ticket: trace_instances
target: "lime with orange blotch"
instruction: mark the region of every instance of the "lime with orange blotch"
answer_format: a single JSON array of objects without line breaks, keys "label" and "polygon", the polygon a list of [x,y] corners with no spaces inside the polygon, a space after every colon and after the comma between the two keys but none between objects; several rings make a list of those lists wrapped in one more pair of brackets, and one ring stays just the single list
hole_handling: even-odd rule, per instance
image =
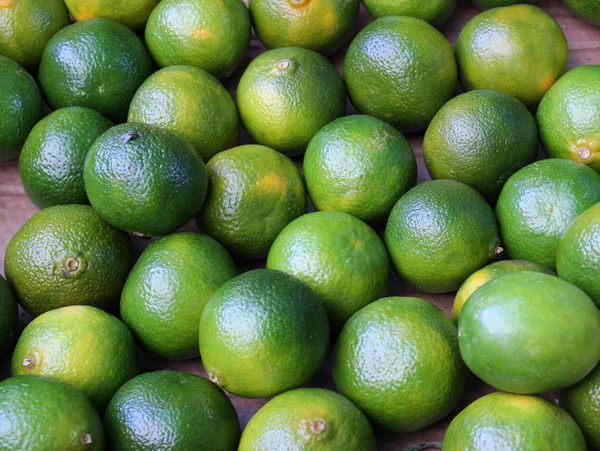
[{"label": "lime with orange blotch", "polygon": [[430,23],[435,26],[440,26],[449,18],[456,7],[456,0],[431,0],[427,1],[415,0],[404,0],[400,1],[390,0],[364,0],[363,3],[370,15],[376,19],[385,16],[405,16],[418,18]]},{"label": "lime with orange blotch", "polygon": [[65,3],[71,14],[76,21],[97,18],[106,18],[120,23],[136,31],[142,31],[150,14],[155,7],[159,4],[160,0],[129,0],[125,1],[119,0],[65,0]]}]

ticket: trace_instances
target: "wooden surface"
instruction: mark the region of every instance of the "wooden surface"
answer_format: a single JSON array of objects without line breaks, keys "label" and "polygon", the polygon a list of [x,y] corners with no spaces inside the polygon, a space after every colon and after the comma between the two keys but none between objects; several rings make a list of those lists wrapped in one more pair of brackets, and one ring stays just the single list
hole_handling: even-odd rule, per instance
[{"label": "wooden surface", "polygon": [[[5,249],[12,236],[37,210],[29,201],[25,195],[19,178],[17,161],[0,163],[0,270],[2,274]],[[537,4],[556,19],[563,29],[568,40],[570,52],[569,64],[570,68],[584,64],[600,64],[600,28],[585,23],[575,18],[561,5],[559,0],[540,0]],[[382,450],[399,450],[409,445],[432,441],[441,441],[445,429],[453,416],[476,398],[493,390],[472,376],[460,403],[451,415],[423,431],[403,435],[389,434],[378,432],[378,448]],[[440,307],[449,315],[454,293],[443,295],[426,295],[405,285],[392,273],[390,280],[388,295],[415,295],[427,299]],[[142,371],[164,368],[181,370],[206,376],[199,359],[182,362],[168,362],[140,353]],[[449,21],[441,30],[453,44],[465,23],[478,12],[465,1],[459,1],[459,6]],[[239,414],[242,427],[250,418],[267,400],[252,400],[231,396]],[[416,153],[419,166],[419,182],[429,179],[422,158],[422,134],[407,136]],[[323,367],[318,375],[309,385],[334,388],[329,373],[329,360]],[[246,64],[255,56],[265,50],[255,38],[249,51]],[[225,84],[233,95],[243,67]],[[9,362],[6,358],[0,365],[0,380],[9,376]],[[341,73],[345,49],[331,59]],[[365,11],[361,10],[359,28],[364,27],[370,20]],[[149,243],[136,238],[136,246],[138,253]],[[242,130],[240,143],[250,142]],[[240,272],[250,269],[250,265],[239,265]],[[29,318],[23,312],[21,322],[25,325]],[[195,225],[189,224],[186,229],[195,230]],[[348,114],[355,112],[349,103]],[[265,263],[259,262],[251,267],[259,267]]]}]

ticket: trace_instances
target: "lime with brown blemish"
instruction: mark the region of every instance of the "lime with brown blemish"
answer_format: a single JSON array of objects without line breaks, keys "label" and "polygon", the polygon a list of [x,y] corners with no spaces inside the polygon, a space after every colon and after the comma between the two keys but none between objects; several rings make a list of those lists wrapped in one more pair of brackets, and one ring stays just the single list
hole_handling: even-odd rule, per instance
[{"label": "lime with brown blemish", "polygon": [[18,341],[12,359],[11,370],[13,376],[24,375],[49,376],[66,382],[86,395],[98,410],[102,412],[118,388],[138,373],[137,350],[133,336],[127,327],[115,317],[92,306],[69,306],[45,313],[36,318],[26,327]]},{"label": "lime with brown blemish", "polygon": [[18,321],[18,308],[16,299],[9,285],[4,278],[0,276],[0,357],[9,349],[17,335]]},{"label": "lime with brown blemish", "polygon": [[449,18],[456,7],[456,0],[431,0],[427,1],[413,0],[404,0],[400,1],[388,0],[366,0],[363,2],[370,15],[376,19],[381,17],[390,16],[405,16],[418,18],[430,23],[435,26],[440,26]]},{"label": "lime with brown blemish", "polygon": [[567,68],[568,56],[568,48],[565,36],[559,24],[549,15],[539,8],[531,5],[519,4],[485,11],[472,18],[464,27],[456,43],[456,54],[459,71],[459,80],[464,90],[488,89],[502,92],[516,97],[530,109],[534,110],[544,95],[563,74]]},{"label": "lime with brown blemish", "polygon": [[13,237],[7,247],[4,264],[7,279],[14,289],[22,307],[31,314],[38,315],[50,310],[70,305],[85,304],[107,309],[116,309],[121,291],[134,260],[132,245],[128,236],[104,222],[90,206],[80,205],[65,205],[47,208],[35,214]]},{"label": "lime with brown blemish", "polygon": [[600,65],[587,65],[578,67],[570,71],[558,80],[542,99],[537,112],[537,119],[539,127],[541,142],[548,156],[552,158],[561,158],[575,161],[586,164],[600,173]]},{"label": "lime with brown blemish", "polygon": [[286,225],[306,212],[307,204],[306,193],[300,171],[290,159],[270,148],[259,145],[244,145],[220,153],[211,159],[207,165],[209,184],[208,195],[204,206],[197,220],[200,230],[216,239],[234,255],[251,260],[265,258],[272,243]]},{"label": "lime with brown blemish", "polygon": [[125,2],[121,0],[65,0],[66,5],[75,20],[79,21],[96,18],[106,18],[120,23],[136,31],[142,31],[150,14],[155,7],[159,4],[160,0],[129,0]]}]

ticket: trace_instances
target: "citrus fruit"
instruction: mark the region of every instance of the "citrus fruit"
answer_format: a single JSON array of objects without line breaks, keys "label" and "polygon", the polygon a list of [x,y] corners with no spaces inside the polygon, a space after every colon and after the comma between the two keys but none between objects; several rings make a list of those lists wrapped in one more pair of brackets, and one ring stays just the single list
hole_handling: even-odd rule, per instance
[{"label": "citrus fruit", "polygon": [[157,371],[140,375],[125,383],[110,401],[105,414],[104,423],[108,444],[115,450],[139,450],[143,449],[179,451],[204,449],[214,451],[236,451],[240,434],[237,414],[231,402],[221,389],[209,381],[196,375],[174,371]]},{"label": "citrus fruit", "polygon": [[0,4],[0,54],[11,58],[32,73],[37,71],[45,46],[51,37],[61,29],[69,24],[69,15],[62,0],[3,0]]},{"label": "citrus fruit", "polygon": [[96,18],[106,18],[120,23],[136,31],[140,31],[144,29],[147,19],[154,8],[158,5],[160,0],[128,0],[126,3],[121,0],[65,0],[66,5],[75,20],[79,21]]},{"label": "citrus fruit", "polygon": [[221,0],[217,2],[213,0],[162,0],[149,17],[145,32],[146,43],[156,63],[161,67],[176,65],[189,65],[203,69],[218,78],[225,78],[232,74],[242,61],[250,43],[251,33],[251,24],[248,10],[242,0]]},{"label": "citrus fruit", "polygon": [[450,424],[446,432],[443,443],[443,449],[449,451],[457,451],[481,449],[544,451],[552,449],[560,450],[585,451],[587,448],[580,428],[571,416],[561,408],[538,396],[527,396],[496,392],[478,399],[461,412]]},{"label": "citrus fruit", "polygon": [[518,4],[535,4],[537,0],[471,0],[471,3],[477,8],[481,10],[485,10],[493,8],[500,7],[508,6]]},{"label": "citrus fruit", "polygon": [[528,271],[519,271],[506,274],[488,282],[472,294],[462,310],[459,323],[459,341],[462,358],[475,375],[499,390],[522,394],[534,394],[560,389],[576,383],[588,374],[600,360],[600,313],[595,305],[585,293],[570,283],[551,275]]},{"label": "citrus fruit", "polygon": [[387,0],[366,0],[363,2],[369,14],[376,19],[385,16],[406,16],[418,18],[437,26],[443,24],[450,16],[456,7],[456,0],[431,0],[426,2],[415,0],[403,0],[399,1]]},{"label": "citrus fruit", "polygon": [[339,211],[351,214],[364,221],[372,222],[386,219],[395,203],[405,192],[416,184],[417,174],[417,166],[413,150],[401,133],[388,124],[371,116],[355,115],[337,119],[321,129],[310,142],[304,158],[303,169],[308,191],[313,204],[318,210]]},{"label": "citrus fruit", "polygon": [[301,174],[293,162],[283,155],[267,147],[258,145],[244,145],[220,153],[210,160],[207,166],[209,182],[209,192],[204,206],[198,218],[198,223],[200,230],[215,238],[235,255],[249,260],[264,258],[276,237],[286,225],[304,213],[307,207],[306,194]]},{"label": "citrus fruit", "polygon": [[201,317],[199,331],[200,352],[204,366],[211,380],[231,393],[246,397],[269,397],[302,385],[316,373],[326,357],[329,341],[329,330],[326,313],[320,301],[308,286],[294,277],[279,271],[260,269],[247,272],[223,284],[212,296],[206,305]]},{"label": "citrus fruit", "polygon": [[0,356],[8,350],[14,339],[17,335],[18,317],[18,308],[16,299],[8,283],[0,275]]},{"label": "citrus fruit", "polygon": [[454,300],[452,312],[452,318],[455,324],[458,324],[460,313],[465,303],[475,291],[488,282],[502,275],[518,271],[530,271],[543,273],[552,275],[556,275],[554,272],[544,266],[526,261],[520,260],[505,260],[492,263],[477,271],[467,278],[458,291]]},{"label": "citrus fruit", "polygon": [[423,146],[423,155],[428,171],[433,179],[451,179],[467,184],[475,189],[488,200],[495,201],[507,179],[518,170],[534,161],[536,157],[538,148],[536,123],[532,115],[524,105],[513,97],[499,92],[486,90],[475,90],[461,95],[449,101],[436,115],[426,131]]},{"label": "citrus fruit", "polygon": [[559,24],[550,16],[539,8],[531,5],[519,4],[483,12],[472,18],[462,30],[456,44],[456,56],[458,64],[460,83],[465,90],[488,89],[502,92],[515,97],[531,109],[535,109],[545,93],[567,69],[568,51],[566,38]]},{"label": "citrus fruit", "polygon": [[199,322],[204,307],[210,297],[217,288],[236,275],[235,264],[223,247],[210,237],[192,232],[178,232],[170,235],[152,243],[142,254],[131,271],[123,290],[120,307],[122,321],[131,329],[140,345],[147,351],[166,358],[183,359],[197,357],[199,352],[198,347]]},{"label": "citrus fruit", "polygon": [[43,99],[35,81],[22,67],[12,60],[0,55],[0,114],[3,119],[0,124],[0,161],[12,159],[18,155],[28,135],[33,127],[43,116]]},{"label": "citrus fruit", "polygon": [[255,31],[262,44],[269,49],[283,47],[298,47],[310,49],[328,56],[333,54],[343,46],[352,36],[359,13],[359,0],[252,0],[249,4],[250,12]]},{"label": "citrus fruit", "polygon": [[600,306],[600,203],[597,203],[579,216],[569,225],[559,243],[557,254],[557,271],[559,276],[577,286],[587,293],[596,304]]},{"label": "citrus fruit", "polygon": [[68,306],[45,313],[34,319],[24,330],[17,343],[12,359],[12,376],[25,375],[48,376],[65,381],[85,394],[100,412],[104,409],[113,395],[122,384],[136,375],[138,370],[137,351],[133,336],[126,326],[115,317],[92,306]]},{"label": "citrus fruit", "polygon": [[422,299],[414,298],[391,297],[378,300],[353,315],[345,325],[337,341],[333,359],[333,377],[338,391],[356,404],[367,416],[374,426],[395,432],[404,433],[423,429],[447,415],[457,403],[462,393],[468,372],[460,357],[456,328],[448,317],[436,306]]},{"label": "citrus fruit", "polygon": [[543,98],[538,109],[537,114],[541,141],[545,150],[549,157],[578,161],[588,165],[600,173],[600,65],[588,65],[578,67],[570,71],[558,80]]},{"label": "citrus fruit", "polygon": [[457,68],[452,46],[444,36],[432,26],[418,18],[408,17],[387,16],[376,20],[364,28],[351,43],[344,62],[344,75],[350,98],[358,111],[384,120],[404,133],[424,129],[440,108],[453,97],[457,82]]},{"label": "citrus fruit", "polygon": [[39,208],[68,204],[88,204],[83,177],[83,168],[86,155],[95,140],[114,124],[95,111],[84,107],[69,107],[54,111],[35,125],[24,144],[19,161],[19,170],[22,182],[29,199]]},{"label": "citrus fruit", "polygon": [[55,109],[71,106],[81,106],[93,109],[114,121],[122,121],[126,119],[128,109],[135,92],[152,71],[151,59],[141,40],[128,28],[116,22],[106,19],[90,19],[70,25],[54,35],[44,50],[39,71],[39,81],[50,106]]},{"label": "citrus fruit", "polygon": [[293,449],[297,450],[362,451],[375,450],[375,441],[373,431],[366,417],[353,403],[346,398],[332,391],[320,388],[305,388],[288,391],[273,398],[254,415],[244,430],[238,451],[252,451]]},{"label": "citrus fruit", "polygon": [[559,241],[569,224],[578,216],[600,200],[600,175],[585,165],[575,162],[556,159],[549,159],[536,162],[522,169],[509,178],[502,191],[497,203],[496,210],[503,245],[511,258],[522,259],[543,265],[554,270],[556,266],[556,254]]},{"label": "citrus fruit", "polygon": [[563,0],[562,2],[569,10],[582,19],[588,22],[596,25],[600,25],[600,5],[593,0]]},{"label": "citrus fruit", "polygon": [[238,137],[238,116],[235,103],[223,86],[212,76],[205,71],[191,66],[174,66],[160,70],[148,78],[139,89],[131,103],[128,119],[131,122],[145,123],[157,126],[177,134],[188,141],[206,162],[217,153],[234,146]]},{"label": "citrus fruit", "polygon": [[346,95],[343,81],[333,66],[326,58],[311,50],[298,48],[280,48],[263,53],[254,59],[243,74],[238,87],[237,100],[240,116],[244,127],[253,140],[290,156],[303,154],[312,137],[325,125],[335,119],[344,115],[346,111]]},{"label": "citrus fruit", "polygon": [[486,264],[501,250],[497,227],[493,211],[481,196],[472,188],[459,182],[448,180],[438,180],[423,183],[412,189],[397,202],[392,211],[385,230],[385,240],[393,263],[399,275],[407,282],[420,290],[430,293],[444,293],[458,289],[467,277]]},{"label": "citrus fruit", "polygon": [[113,127],[98,138],[88,153],[84,167],[84,179],[86,191],[90,202],[104,220],[116,227],[139,236],[152,236],[170,233],[187,223],[201,208],[206,196],[207,178],[205,166],[200,156],[184,139],[172,133],[154,126],[136,123],[128,123]]},{"label": "citrus fruit", "polygon": [[8,243],[4,264],[7,279],[14,289],[22,307],[34,316],[53,309],[70,305],[85,304],[107,309],[114,309],[118,303],[121,291],[134,260],[132,244],[127,235],[105,223],[89,205],[66,205],[47,208],[32,216]]},{"label": "citrus fruit", "polygon": [[29,450],[50,451],[59,450],[72,451],[81,450],[104,451],[105,438],[100,418],[88,399],[78,391],[61,381],[52,378],[32,376],[18,376],[3,380],[0,385],[0,448],[5,451],[18,451]]},{"label": "citrus fruit", "polygon": [[353,216],[339,212],[316,212],[302,216],[286,227],[276,239],[268,255],[267,264],[268,268],[289,273],[308,284],[324,304],[331,324],[336,329],[341,327],[349,317],[366,305],[385,295],[389,274],[389,257],[383,244],[373,229]]},{"label": "citrus fruit", "polygon": [[561,391],[560,394],[560,405],[571,414],[582,430],[586,438],[590,450],[599,449],[600,447],[600,386],[600,366],[597,366],[591,373],[578,383]]}]

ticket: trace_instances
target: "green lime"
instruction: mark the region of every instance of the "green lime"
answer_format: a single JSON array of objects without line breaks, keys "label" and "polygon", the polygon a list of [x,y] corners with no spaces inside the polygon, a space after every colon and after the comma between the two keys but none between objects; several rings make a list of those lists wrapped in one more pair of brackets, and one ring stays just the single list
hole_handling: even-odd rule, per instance
[{"label": "green lime", "polygon": [[359,14],[359,0],[253,0],[249,3],[252,20],[256,34],[263,45],[270,49],[284,47],[298,47],[310,49],[328,56],[334,54],[352,37]]},{"label": "green lime", "polygon": [[306,195],[302,176],[294,163],[287,157],[267,147],[259,145],[244,145],[222,152],[210,160],[207,166],[209,182],[209,190],[207,198],[198,220],[200,230],[215,238],[235,255],[249,260],[265,258],[274,240],[285,226],[306,212],[307,204]]},{"label": "green lime", "polygon": [[286,450],[327,451],[374,451],[376,445],[373,431],[365,415],[348,399],[332,391],[320,388],[303,388],[286,392],[277,396],[268,402],[253,416],[243,432],[238,451]]},{"label": "green lime", "polygon": [[69,24],[69,15],[62,0],[1,0],[0,5],[0,54],[11,58],[32,73],[37,71],[45,46],[52,36],[61,29]]},{"label": "green lime", "polygon": [[107,19],[90,19],[70,25],[54,35],[44,50],[39,71],[39,81],[48,102],[52,108],[57,109],[70,106],[81,106],[93,109],[116,122],[125,120],[130,103],[137,89],[152,72],[152,63],[149,55],[142,42],[135,33],[123,25]]},{"label": "green lime", "polygon": [[548,401],[537,396],[527,396],[497,392],[478,399],[461,412],[450,424],[444,437],[443,450],[448,451],[481,450],[487,449],[540,451],[555,450],[583,451],[587,450],[581,429],[567,412]]},{"label": "green lime", "polygon": [[91,306],[69,306],[45,313],[36,318],[26,327],[18,341],[12,359],[12,376],[25,375],[48,376],[65,381],[85,394],[99,411],[103,411],[111,398],[121,385],[136,375],[138,370],[137,351],[134,338],[126,326],[116,318],[103,311]]},{"label": "green lime", "polygon": [[385,241],[397,272],[406,282],[422,291],[429,293],[444,293],[456,290],[471,274],[485,265],[501,250],[496,221],[492,209],[474,189],[462,183],[449,180],[437,180],[423,183],[412,189],[397,202],[392,211],[385,232]]},{"label": "green lime", "polygon": [[600,200],[600,175],[585,165],[575,162],[556,159],[549,159],[536,162],[522,169],[509,178],[502,191],[497,203],[496,210],[503,245],[511,258],[522,259],[543,265],[554,270],[556,266],[556,254],[560,239],[571,222],[582,213]]},{"label": "green lime", "polygon": [[539,127],[541,141],[548,156],[552,158],[560,158],[577,161],[586,164],[600,173],[600,66],[596,65],[579,66],[570,71],[558,80],[542,99],[537,112],[537,119]]},{"label": "green lime", "polygon": [[353,216],[339,212],[316,212],[302,216],[285,228],[277,238],[268,255],[267,264],[268,268],[288,273],[308,284],[324,304],[332,327],[338,329],[357,311],[386,294],[389,274],[389,258],[385,247],[374,230]]},{"label": "green lime", "polygon": [[457,68],[452,46],[444,36],[432,26],[420,19],[409,17],[388,16],[376,20],[364,28],[351,43],[344,62],[344,75],[350,98],[358,111],[384,120],[404,133],[424,129],[441,107],[454,96],[457,82]]},{"label": "green lime", "polygon": [[105,413],[104,424],[108,443],[113,450],[157,450],[186,451],[191,450],[230,451],[236,450],[240,434],[237,414],[229,398],[213,383],[197,375],[173,371],[156,371],[140,375],[125,383],[112,398]]},{"label": "green lime", "polygon": [[26,450],[47,451],[63,450],[68,451],[103,451],[105,447],[105,439],[100,418],[88,399],[82,394],[65,383],[52,378],[32,376],[19,376],[6,379],[0,383],[0,448],[4,451],[22,451]]},{"label": "green lime", "polygon": [[43,116],[43,99],[35,81],[22,67],[12,60],[0,55],[0,115],[2,119],[0,126],[0,162],[14,158],[18,155],[30,131]]},{"label": "green lime", "polygon": [[355,115],[337,119],[321,129],[310,142],[305,155],[303,167],[308,191],[313,204],[318,210],[339,211],[351,214],[364,221],[370,222],[385,220],[396,202],[405,192],[416,184],[417,174],[417,165],[412,148],[401,133],[388,124],[371,116]]},{"label": "green lime", "polygon": [[251,26],[249,12],[242,0],[162,0],[149,17],[145,32],[146,44],[159,67],[178,65],[189,65],[203,69],[218,78],[225,78],[231,75],[243,60],[245,53],[249,47],[251,35]]},{"label": "green lime", "polygon": [[568,59],[568,45],[561,27],[552,17],[539,8],[531,5],[519,4],[485,11],[472,18],[462,30],[456,44],[456,56],[458,64],[460,83],[466,91],[481,89],[488,89],[502,92],[517,98],[529,108],[535,110],[542,97],[566,70]]},{"label": "green lime", "polygon": [[582,19],[588,22],[596,25],[600,25],[600,5],[594,0],[563,0],[562,3],[573,13]]},{"label": "green lime", "polygon": [[481,10],[485,10],[493,8],[509,6],[517,4],[535,4],[538,0],[471,0],[472,5]]},{"label": "green lime", "polygon": [[128,121],[154,125],[177,134],[188,141],[207,163],[216,153],[233,147],[237,142],[239,121],[235,103],[227,91],[215,78],[205,71],[191,66],[174,66],[160,70],[148,78],[137,92],[131,103]]},{"label": "green lime", "polygon": [[477,271],[467,278],[458,291],[454,300],[452,312],[452,318],[454,323],[458,325],[460,313],[465,303],[475,291],[488,282],[503,275],[517,271],[530,271],[543,273],[552,275],[556,275],[553,271],[541,265],[521,260],[505,260],[492,263]]},{"label": "green lime", "polygon": [[431,0],[427,1],[411,0],[403,0],[399,1],[389,0],[364,0],[363,2],[369,14],[376,19],[386,16],[406,16],[418,18],[437,26],[442,25],[449,18],[456,7],[456,0]]},{"label": "green lime", "polygon": [[8,243],[4,262],[7,279],[14,289],[22,307],[35,316],[63,306],[85,304],[111,310],[116,308],[125,281],[134,261],[132,243],[127,235],[105,223],[89,205],[65,205],[47,208],[32,216]]},{"label": "green lime", "polygon": [[237,99],[240,116],[244,127],[253,140],[290,156],[300,155],[304,152],[312,137],[324,126],[335,119],[346,114],[346,94],[343,80],[329,61],[321,55],[308,49],[296,48],[280,48],[263,53],[254,59],[243,74],[238,87]]},{"label": "green lime", "polygon": [[447,415],[456,405],[462,393],[468,373],[460,357],[456,328],[449,318],[436,306],[422,299],[402,297],[391,297],[379,300],[364,308],[350,318],[344,327],[337,341],[333,359],[333,377],[338,390],[356,404],[367,416],[374,426],[400,433],[422,430]]},{"label": "green lime", "polygon": [[536,124],[534,118],[525,106],[515,98],[499,92],[486,90],[478,90],[463,94],[449,101],[436,115],[426,131],[423,146],[423,155],[428,171],[433,179],[450,179],[464,183],[474,188],[485,198],[490,201],[496,201],[507,179],[518,170],[535,161],[538,149],[538,141]]},{"label": "green lime", "polygon": [[247,272],[227,282],[216,291],[205,306],[200,322],[199,342],[202,360],[210,379],[231,393],[246,397],[269,397],[299,386],[308,381],[317,371],[326,357],[329,341],[329,328],[325,311],[320,301],[308,286],[294,277],[279,271],[260,269]]},{"label": "green lime", "polygon": [[201,208],[206,197],[208,179],[203,161],[196,151],[182,138],[172,133],[154,126],[136,123],[126,123],[111,128],[96,141],[88,153],[84,167],[84,179],[86,191],[91,204],[109,224],[138,236],[153,236],[171,233],[187,223]]},{"label": "green lime", "polygon": [[9,349],[17,335],[18,329],[18,308],[16,299],[8,283],[0,275],[0,357]]},{"label": "green lime", "polygon": [[198,357],[198,347],[199,322],[203,310],[211,295],[224,283],[236,275],[235,266],[230,256],[223,247],[210,237],[192,232],[177,232],[154,242],[143,252],[133,268],[124,287],[121,299],[120,310],[122,319],[135,335],[139,344],[147,351],[165,358],[184,359]]},{"label": "green lime", "polygon": [[45,208],[57,205],[76,204],[88,204],[83,177],[83,171],[85,158],[90,148],[97,138],[109,129],[114,124],[95,111],[82,107],[70,107],[57,110],[38,122],[29,135],[22,150],[19,161],[19,169],[22,182],[29,199],[39,208]]},{"label": "green lime", "polygon": [[595,305],[585,293],[570,283],[551,275],[528,271],[519,271],[506,274],[488,282],[472,294],[461,313],[459,324],[459,341],[462,358],[475,375],[499,390],[522,394],[534,394],[561,389],[577,382],[587,375],[600,360],[600,313]]},{"label": "green lime", "polygon": [[121,0],[64,0],[69,11],[76,21],[81,21],[96,18],[106,18],[120,23],[136,31],[142,31],[150,14],[155,7],[159,4],[160,0],[129,0],[125,2]]}]

